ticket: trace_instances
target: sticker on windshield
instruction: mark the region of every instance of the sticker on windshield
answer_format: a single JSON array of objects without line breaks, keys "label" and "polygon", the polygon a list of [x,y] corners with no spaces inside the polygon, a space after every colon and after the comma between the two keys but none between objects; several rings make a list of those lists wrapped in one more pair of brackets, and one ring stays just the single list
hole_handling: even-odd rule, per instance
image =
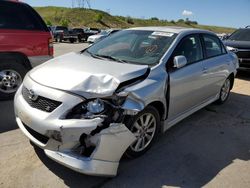
[{"label": "sticker on windshield", "polygon": [[171,37],[175,34],[174,33],[162,32],[161,32],[156,31],[154,32],[150,35],[159,36]]}]

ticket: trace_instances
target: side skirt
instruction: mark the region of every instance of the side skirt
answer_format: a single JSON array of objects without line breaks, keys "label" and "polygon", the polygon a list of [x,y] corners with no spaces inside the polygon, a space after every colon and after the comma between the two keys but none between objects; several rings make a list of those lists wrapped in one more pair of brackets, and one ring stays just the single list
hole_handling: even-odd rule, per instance
[{"label": "side skirt", "polygon": [[219,92],[216,96],[211,98],[205,102],[200,105],[196,106],[193,108],[179,115],[175,119],[171,120],[168,119],[162,122],[163,124],[163,128],[162,132],[165,132],[166,131],[173,126],[185,118],[189,116],[199,110],[212,103],[218,99],[219,97]]}]

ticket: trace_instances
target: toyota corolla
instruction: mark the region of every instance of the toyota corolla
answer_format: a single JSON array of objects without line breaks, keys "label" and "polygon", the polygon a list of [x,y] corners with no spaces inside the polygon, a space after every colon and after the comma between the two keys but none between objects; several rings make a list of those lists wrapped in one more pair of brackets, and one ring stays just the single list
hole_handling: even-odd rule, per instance
[{"label": "toyota corolla", "polygon": [[26,76],[15,97],[15,108],[16,120],[21,130],[34,144],[43,149],[48,157],[78,172],[91,175],[116,176],[120,158],[124,155],[134,158],[142,155],[151,147],[158,135],[194,112],[213,102],[224,103],[228,98],[233,85],[238,66],[238,61],[235,54],[227,50],[220,40],[214,33],[204,30],[169,27],[148,27],[123,30],[79,52],[67,54],[53,59],[31,70]]}]

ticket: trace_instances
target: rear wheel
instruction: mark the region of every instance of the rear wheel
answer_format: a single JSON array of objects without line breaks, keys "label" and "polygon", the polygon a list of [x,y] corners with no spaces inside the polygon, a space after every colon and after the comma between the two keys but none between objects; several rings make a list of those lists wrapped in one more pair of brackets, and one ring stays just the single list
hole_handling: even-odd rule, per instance
[{"label": "rear wheel", "polygon": [[0,64],[0,100],[5,100],[12,99],[15,94],[15,93],[19,87],[22,83],[24,77],[27,72],[27,69],[22,65],[20,61],[11,59],[4,59]]},{"label": "rear wheel", "polygon": [[218,100],[217,101],[218,104],[222,104],[227,101],[228,98],[230,94],[231,85],[231,81],[230,78],[227,78],[224,83],[222,87],[220,92],[220,96]]},{"label": "rear wheel", "polygon": [[82,42],[82,38],[79,34],[78,38],[78,42],[81,43]]},{"label": "rear wheel", "polygon": [[159,133],[160,125],[160,117],[158,112],[154,107],[150,106],[148,106],[141,112],[133,118],[127,124],[127,125],[131,132],[135,135],[136,139],[129,147],[125,153],[128,157],[133,158],[138,157],[145,153],[152,145],[156,138]]}]

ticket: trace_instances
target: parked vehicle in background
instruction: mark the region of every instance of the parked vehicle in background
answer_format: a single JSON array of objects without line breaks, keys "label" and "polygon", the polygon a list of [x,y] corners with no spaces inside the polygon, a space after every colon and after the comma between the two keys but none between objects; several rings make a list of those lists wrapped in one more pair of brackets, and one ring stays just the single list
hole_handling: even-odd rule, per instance
[{"label": "parked vehicle in background", "polygon": [[55,41],[58,42],[68,41],[72,43],[76,42],[78,39],[78,35],[74,32],[75,31],[67,28],[68,27],[62,26],[51,26],[51,28],[54,38]]},{"label": "parked vehicle in background", "polygon": [[85,34],[85,30],[82,28],[73,28],[73,32],[77,35],[78,41],[79,42],[87,41],[87,37],[89,37]]},{"label": "parked vehicle in background", "polygon": [[222,40],[226,40],[230,35],[231,34],[224,33],[220,33],[216,35]]},{"label": "parked vehicle in background", "polygon": [[91,34],[92,35],[97,34],[101,32],[101,30],[97,28],[86,28],[85,31],[85,33]]},{"label": "parked vehicle in background", "polygon": [[89,36],[87,42],[92,43],[98,42],[99,41],[103,39],[116,32],[120,31],[120,29],[107,29],[109,30],[104,30],[100,32],[101,33],[95,35]]},{"label": "parked vehicle in background", "polygon": [[250,69],[250,26],[245,27],[247,28],[242,28],[237,30],[228,37],[228,38],[224,43],[227,47],[227,49],[235,53],[238,57],[239,61],[240,69]]},{"label": "parked vehicle in background", "polygon": [[80,52],[70,53],[52,60],[27,74],[23,83],[16,94],[14,103],[17,123],[24,134],[36,145],[44,150],[46,155],[63,165],[82,173],[94,175],[116,176],[119,164],[119,160],[124,154],[132,158],[144,154],[152,145],[161,131],[165,131],[191,114],[213,102],[224,103],[228,98],[233,85],[238,66],[238,60],[235,54],[227,50],[220,39],[213,33],[205,30],[171,27],[147,27],[129,29],[118,32],[92,45],[88,48]]},{"label": "parked vehicle in background", "polygon": [[94,35],[95,35],[101,32],[101,30],[97,28],[87,28],[84,30],[86,37],[86,42],[88,38],[88,37]]},{"label": "parked vehicle in background", "polygon": [[50,32],[46,25],[42,19],[36,11],[28,5],[24,3],[16,1],[8,1],[2,0],[0,3],[0,100],[9,99],[13,97],[16,91],[21,84],[24,77],[27,71],[33,67],[38,65],[52,58],[53,56],[53,40]]}]

